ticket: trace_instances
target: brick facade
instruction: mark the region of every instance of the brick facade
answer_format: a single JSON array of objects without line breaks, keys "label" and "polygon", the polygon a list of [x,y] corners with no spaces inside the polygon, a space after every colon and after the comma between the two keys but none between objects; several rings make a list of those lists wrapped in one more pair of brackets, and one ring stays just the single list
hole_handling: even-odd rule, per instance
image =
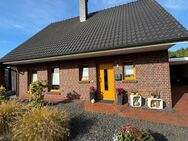
[{"label": "brick facade", "polygon": [[[63,99],[70,93],[80,95],[80,98],[84,100],[89,100],[89,86],[93,86],[97,87],[97,68],[98,64],[103,63],[114,63],[114,70],[115,74],[119,73],[123,75],[123,64],[127,62],[131,62],[135,64],[136,68],[136,81],[115,81],[115,87],[122,87],[130,93],[133,90],[137,90],[146,99],[153,92],[157,90],[161,92],[161,98],[164,99],[165,103],[168,108],[172,106],[171,96],[170,75],[168,56],[168,50],[159,51],[153,52],[132,54],[111,56],[76,60],[62,61],[50,63],[46,63],[30,65],[22,65],[18,66],[19,76],[19,96],[22,98],[26,98],[27,96],[26,92],[28,87],[28,71],[32,69],[37,69],[38,79],[44,80],[48,80],[48,71],[49,67],[60,67],[60,86],[61,94],[57,95],[50,94],[52,98],[57,97],[55,98]],[[89,67],[90,82],[86,82],[84,83],[79,81],[79,65],[87,64]],[[115,67],[118,63],[119,67]],[[48,90],[47,91],[48,94]]]}]

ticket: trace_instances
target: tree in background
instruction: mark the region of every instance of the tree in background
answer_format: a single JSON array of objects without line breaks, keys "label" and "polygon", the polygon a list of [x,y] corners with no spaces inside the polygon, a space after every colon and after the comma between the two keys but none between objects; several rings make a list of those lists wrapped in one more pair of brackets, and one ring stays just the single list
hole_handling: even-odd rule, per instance
[{"label": "tree in background", "polygon": [[169,51],[169,56],[170,58],[183,57],[188,57],[188,48],[182,48],[180,49],[179,49],[175,51]]}]

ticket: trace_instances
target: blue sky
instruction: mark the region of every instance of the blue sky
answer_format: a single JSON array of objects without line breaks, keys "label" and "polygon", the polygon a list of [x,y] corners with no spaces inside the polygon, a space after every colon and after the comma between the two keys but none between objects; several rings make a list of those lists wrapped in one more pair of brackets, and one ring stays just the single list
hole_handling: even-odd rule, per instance
[{"label": "blue sky", "polygon": [[[58,21],[77,16],[79,15],[79,0],[1,0],[0,5],[0,57],[4,56],[7,53],[35,34],[50,23]],[[156,0],[175,17],[182,25],[188,29],[188,16],[186,15],[188,12],[188,0]],[[133,1],[134,0],[89,0],[89,12],[97,11],[103,9]],[[188,47],[188,43],[186,44],[180,44],[175,46],[170,50],[175,50],[182,47]]]}]

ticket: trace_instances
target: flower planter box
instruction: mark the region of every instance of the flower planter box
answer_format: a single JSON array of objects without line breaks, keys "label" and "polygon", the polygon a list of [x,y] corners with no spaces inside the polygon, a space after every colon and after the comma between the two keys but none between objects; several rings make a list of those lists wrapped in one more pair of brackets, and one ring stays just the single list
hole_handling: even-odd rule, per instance
[{"label": "flower planter box", "polygon": [[148,107],[151,109],[163,109],[163,100],[159,98],[148,98]]},{"label": "flower planter box", "polygon": [[123,102],[123,96],[125,95],[121,94],[118,94],[117,97],[117,104],[121,104],[122,106]]},{"label": "flower planter box", "polygon": [[127,92],[122,88],[117,88],[116,91],[117,100],[117,104],[121,104],[121,106],[124,102],[124,98]]},{"label": "flower planter box", "polygon": [[130,95],[130,103],[131,107],[141,107],[142,105],[142,97],[138,95]]}]

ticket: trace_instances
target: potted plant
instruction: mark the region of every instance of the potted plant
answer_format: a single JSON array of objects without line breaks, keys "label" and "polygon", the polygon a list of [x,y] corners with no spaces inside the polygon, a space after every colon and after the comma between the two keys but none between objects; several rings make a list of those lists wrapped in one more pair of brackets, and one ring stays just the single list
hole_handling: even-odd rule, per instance
[{"label": "potted plant", "polygon": [[160,97],[160,91],[156,91],[156,92],[151,93],[151,98],[155,98],[159,99]]},{"label": "potted plant", "polygon": [[138,91],[133,91],[132,89],[131,95],[134,95],[139,96],[139,95]]},{"label": "potted plant", "polygon": [[155,98],[155,93],[151,93],[151,97],[152,99]]},{"label": "potted plant", "polygon": [[90,99],[91,103],[95,103],[96,99],[96,88],[93,86],[91,86],[90,89]]},{"label": "potted plant", "polygon": [[116,89],[117,93],[117,104],[121,104],[122,106],[123,102],[125,93],[126,93],[124,89],[122,88],[118,88]]}]

